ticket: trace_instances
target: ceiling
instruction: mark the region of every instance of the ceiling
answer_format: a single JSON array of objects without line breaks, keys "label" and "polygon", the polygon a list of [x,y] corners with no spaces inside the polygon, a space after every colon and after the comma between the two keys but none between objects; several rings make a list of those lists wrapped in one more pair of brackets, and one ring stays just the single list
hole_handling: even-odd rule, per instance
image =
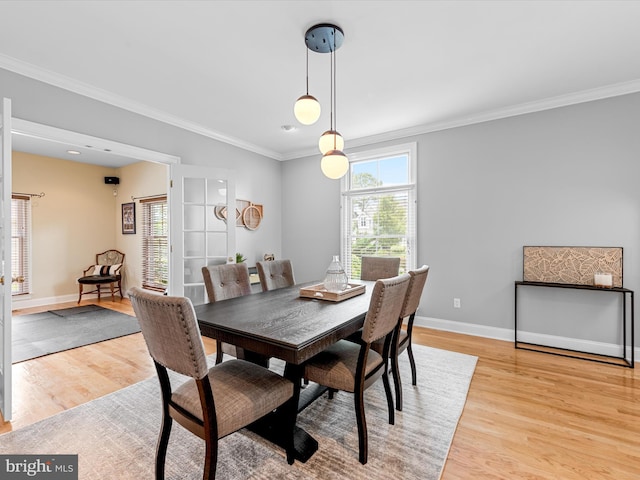
[{"label": "ceiling", "polygon": [[[299,125],[293,115],[294,100],[305,92],[305,30],[318,23],[332,22],[344,29],[344,44],[337,52],[337,128],[347,140],[345,150],[375,140],[385,140],[632,92],[640,91],[640,1],[242,1],[0,1],[0,67],[23,74],[282,161],[317,153],[317,139],[329,126],[329,55],[309,53],[309,93],[318,98],[324,110],[319,121],[311,126]],[[298,127],[287,133],[285,125]]]}]

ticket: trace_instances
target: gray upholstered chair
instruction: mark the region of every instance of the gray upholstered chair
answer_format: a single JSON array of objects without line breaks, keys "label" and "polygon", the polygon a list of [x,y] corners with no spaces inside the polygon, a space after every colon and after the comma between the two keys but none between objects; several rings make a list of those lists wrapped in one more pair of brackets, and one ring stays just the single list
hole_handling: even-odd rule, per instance
[{"label": "gray upholstered chair", "polygon": [[[424,265],[418,269],[408,272],[411,277],[398,325],[394,337],[390,353],[391,367],[393,375],[394,381],[396,404],[396,409],[402,412],[402,392],[401,381],[398,363],[398,357],[403,351],[407,350],[411,367],[412,377],[412,385],[417,385],[417,378],[415,361],[412,349],[412,332],[415,315],[419,306],[421,297],[427,278],[429,270],[428,266]],[[371,347],[379,353],[382,352],[384,346],[383,342],[377,341]],[[408,317],[408,321],[406,330],[402,328],[403,320]]]},{"label": "gray upholstered chair", "polygon": [[[310,381],[329,387],[330,392],[340,390],[354,393],[354,400],[359,440],[359,461],[363,464],[367,464],[368,450],[367,430],[363,397],[364,391],[382,376],[387,400],[390,424],[394,424],[395,418],[392,394],[388,376],[388,358],[392,340],[404,302],[410,279],[409,274],[376,281],[372,294],[369,308],[364,321],[360,344],[354,343],[342,339],[304,363],[304,377]],[[371,348],[371,344],[379,339],[384,339],[384,347],[381,355]]]},{"label": "gray upholstered chair", "polygon": [[[109,285],[111,293],[112,301],[115,301],[114,293],[116,286],[122,299],[123,297],[121,283],[122,279],[121,270],[124,262],[125,254],[117,250],[112,249],[101,253],[96,254],[96,262],[83,271],[83,276],[77,279],[79,287],[79,297],[78,304],[80,303],[83,295],[97,293],[99,301],[101,297],[101,287],[105,285]],[[95,288],[94,290],[84,291],[85,284]]]},{"label": "gray upholstered chair", "polygon": [[289,259],[281,259],[283,260],[259,261],[256,265],[262,288],[263,291],[273,290],[293,285],[295,284],[295,280],[291,263]]},{"label": "gray upholstered chair", "polygon": [[[251,288],[249,272],[246,263],[237,263],[233,264],[224,264],[201,267],[208,298],[210,302],[215,302],[250,294],[252,293]],[[239,356],[235,346],[216,340],[216,363],[221,363],[223,358],[224,353],[237,357]]]},{"label": "gray upholstered chair", "polygon": [[[215,479],[217,460],[218,440],[250,424],[280,407],[278,414],[291,441],[287,447],[287,460],[291,465],[294,461],[293,436],[297,407],[294,401],[294,388],[292,382],[262,367],[243,360],[234,359],[209,368],[200,332],[191,301],[187,298],[158,295],[135,287],[129,291],[129,297],[157,372],[161,388],[162,406],[162,423],[156,453],[155,478],[164,479],[165,461],[173,420],[204,440],[206,445],[203,479]],[[190,377],[187,381],[173,388],[168,370]]]},{"label": "gray upholstered chair", "polygon": [[397,276],[399,272],[400,261],[400,257],[387,257],[361,256],[361,279],[370,281]]}]

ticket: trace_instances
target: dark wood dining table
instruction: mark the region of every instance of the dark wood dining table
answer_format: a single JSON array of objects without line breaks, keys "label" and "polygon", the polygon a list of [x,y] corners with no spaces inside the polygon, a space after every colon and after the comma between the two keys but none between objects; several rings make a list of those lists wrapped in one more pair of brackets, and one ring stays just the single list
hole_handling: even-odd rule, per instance
[{"label": "dark wood dining table", "polygon": [[[362,327],[369,305],[374,282],[356,281],[365,285],[365,293],[337,302],[300,296],[300,288],[317,282],[288,287],[195,306],[195,311],[202,334],[242,348],[240,357],[255,361],[266,358],[278,358],[285,362],[284,376],[293,381],[300,411],[316,398],[323,390],[316,388],[303,388],[302,396],[300,387],[303,371],[303,363],[332,344],[352,334]],[[318,449],[317,441],[302,429],[296,428],[295,437],[296,459],[305,462]],[[266,426],[265,421],[255,428],[262,435],[280,445],[284,444],[276,427]]]}]

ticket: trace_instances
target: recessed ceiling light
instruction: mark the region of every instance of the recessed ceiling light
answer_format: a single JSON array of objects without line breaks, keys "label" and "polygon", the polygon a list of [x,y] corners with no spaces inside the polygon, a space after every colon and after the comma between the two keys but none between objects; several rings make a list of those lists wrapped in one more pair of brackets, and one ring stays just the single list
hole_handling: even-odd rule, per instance
[{"label": "recessed ceiling light", "polygon": [[82,153],[76,150],[67,150],[67,154],[68,153],[72,155],[79,155]]},{"label": "recessed ceiling light", "polygon": [[297,127],[296,127],[292,125],[282,125],[281,128],[283,130],[286,132],[293,132],[297,130]]}]

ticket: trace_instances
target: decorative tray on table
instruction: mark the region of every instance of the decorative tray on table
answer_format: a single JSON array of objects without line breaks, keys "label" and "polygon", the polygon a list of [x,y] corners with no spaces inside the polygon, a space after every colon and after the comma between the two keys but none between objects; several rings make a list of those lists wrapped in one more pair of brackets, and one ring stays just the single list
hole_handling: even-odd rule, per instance
[{"label": "decorative tray on table", "polygon": [[313,298],[336,302],[337,302],[365,293],[365,285],[361,284],[349,283],[345,290],[338,292],[331,292],[326,290],[323,283],[321,283],[301,288],[300,289],[300,296],[302,297]]}]

